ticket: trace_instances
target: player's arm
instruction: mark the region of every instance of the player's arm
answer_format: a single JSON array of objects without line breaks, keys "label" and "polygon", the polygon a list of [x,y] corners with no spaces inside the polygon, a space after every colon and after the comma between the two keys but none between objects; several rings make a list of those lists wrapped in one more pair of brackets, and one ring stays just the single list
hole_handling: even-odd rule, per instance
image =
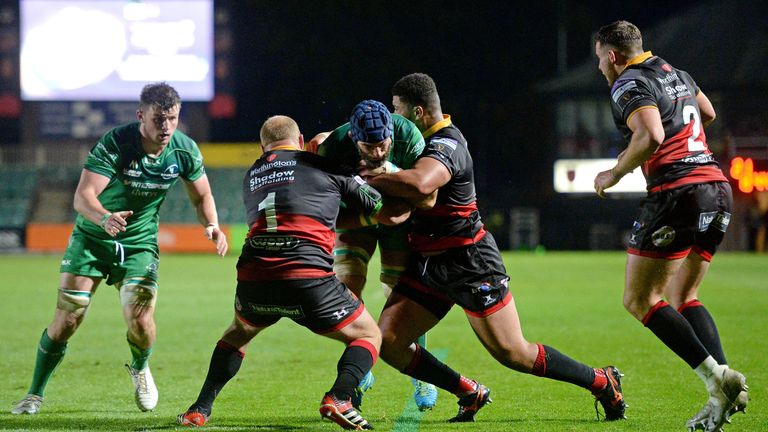
[{"label": "player's arm", "polygon": [[714,108],[711,102],[707,96],[700,89],[696,95],[696,101],[699,107],[702,124],[705,127],[710,125],[714,121],[716,117],[716,113]]},{"label": "player's arm", "polygon": [[604,197],[604,190],[614,186],[624,176],[647,161],[664,141],[665,134],[659,111],[656,107],[643,107],[635,112],[628,120],[628,125],[633,133],[627,148],[618,159],[617,164],[609,170],[600,173],[595,177],[594,187],[599,196]]},{"label": "player's arm", "polygon": [[332,132],[328,131],[326,132],[321,132],[314,136],[312,139],[305,143],[304,150],[311,153],[320,154],[320,147],[327,138]]},{"label": "player's arm", "polygon": [[[411,206],[396,199],[384,199],[379,191],[372,187],[361,177],[356,175],[352,177],[344,177],[342,187],[342,198],[349,208],[357,211],[358,221],[351,226],[346,224],[346,228],[372,225],[379,223],[386,225],[395,225],[405,222],[410,215]],[[349,219],[341,221],[344,225]]]},{"label": "player's arm", "polygon": [[371,185],[385,194],[403,198],[420,208],[431,208],[434,204],[438,189],[450,181],[452,175],[446,166],[434,158],[430,157],[421,157],[412,168],[393,173],[382,174],[368,179]]},{"label": "player's arm", "polygon": [[383,197],[382,206],[373,215],[362,213],[355,209],[345,207],[341,207],[337,219],[336,224],[337,228],[344,229],[354,229],[378,224],[387,225],[397,225],[405,222],[408,218],[413,207],[404,200],[392,197]]},{"label": "player's arm", "polygon": [[220,228],[218,224],[218,217],[215,202],[207,175],[204,174],[194,181],[184,181],[189,199],[196,211],[198,219],[205,228],[204,234],[207,238],[215,243],[217,252],[222,257],[226,254],[228,247],[226,236]]},{"label": "player's arm", "polygon": [[103,207],[98,197],[104,190],[109,183],[110,179],[103,175],[94,172],[87,169],[82,169],[81,176],[74,197],[73,205],[75,210],[86,219],[102,227],[110,236],[114,237],[120,232],[126,231],[127,222],[126,219],[134,212],[125,210],[111,212]]}]

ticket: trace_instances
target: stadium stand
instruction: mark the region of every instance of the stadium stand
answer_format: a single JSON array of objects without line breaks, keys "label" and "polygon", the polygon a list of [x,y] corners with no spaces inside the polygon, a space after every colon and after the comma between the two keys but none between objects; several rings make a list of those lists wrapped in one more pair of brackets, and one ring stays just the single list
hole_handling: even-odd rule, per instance
[{"label": "stadium stand", "polygon": [[22,166],[0,166],[0,226],[7,227],[23,227],[25,224],[30,212],[34,198],[36,184],[38,179],[38,173],[36,169]]}]

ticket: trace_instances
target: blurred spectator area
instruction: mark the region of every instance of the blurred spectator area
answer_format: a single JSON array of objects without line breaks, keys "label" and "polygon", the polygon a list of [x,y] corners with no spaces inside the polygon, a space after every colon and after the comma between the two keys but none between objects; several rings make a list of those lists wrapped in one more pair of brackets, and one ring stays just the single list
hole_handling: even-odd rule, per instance
[{"label": "blurred spectator area", "polygon": [[[73,206],[73,196],[79,180],[83,162],[87,156],[88,146],[59,144],[54,146],[7,146],[0,148],[0,227],[24,227],[28,222],[47,223],[71,223],[76,215]],[[220,224],[241,224],[245,222],[245,212],[242,200],[242,181],[246,168],[238,166],[234,167],[207,167],[206,171],[216,200]],[[196,213],[192,208],[186,193],[186,188],[180,182],[171,188],[161,209],[161,223],[197,223]]]}]

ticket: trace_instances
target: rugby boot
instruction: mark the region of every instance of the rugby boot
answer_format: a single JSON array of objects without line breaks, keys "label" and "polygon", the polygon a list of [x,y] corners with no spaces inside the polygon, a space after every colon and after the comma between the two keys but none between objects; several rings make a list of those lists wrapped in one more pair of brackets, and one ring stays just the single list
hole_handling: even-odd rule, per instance
[{"label": "rugby boot", "polygon": [[719,432],[724,424],[730,423],[730,417],[737,412],[745,412],[748,401],[748,388],[745,377],[737,371],[726,368],[721,377],[715,379],[715,384],[710,391],[710,397],[701,410],[685,423],[690,432],[699,429],[709,432]]},{"label": "rugby boot", "polygon": [[178,415],[177,418],[177,424],[184,426],[201,427],[205,425],[209,418],[210,414],[203,413],[198,410],[194,408],[191,408],[185,412]]},{"label": "rugby boot", "polygon": [[605,415],[605,421],[612,421],[626,418],[625,413],[626,406],[621,387],[621,377],[623,376],[618,369],[613,366],[608,366],[603,369],[607,379],[607,383],[606,387],[595,394],[595,408],[597,415],[599,421],[600,413],[598,407],[598,402],[602,405]]},{"label": "rugby boot", "polygon": [[355,389],[351,397],[352,404],[355,409],[360,410],[364,393],[370,389],[374,385],[375,377],[370,370],[363,378]]},{"label": "rugby boot", "polygon": [[126,364],[126,367],[131,376],[135,389],[135,401],[138,407],[142,411],[152,411],[156,406],[158,401],[159,395],[157,388],[155,384],[150,370],[148,366],[140,370],[133,369],[130,365]]},{"label": "rugby boot", "polygon": [[29,415],[37,414],[40,410],[44,399],[40,396],[32,394],[27,394],[10,412],[17,415],[22,414],[31,414]]},{"label": "rugby boot", "polygon": [[321,401],[321,405],[319,409],[322,418],[330,420],[336,423],[343,428],[349,430],[369,430],[374,428],[359,413],[353,406],[350,400],[343,401],[338,399],[330,393],[326,393]]},{"label": "rugby boot", "polygon": [[415,388],[414,398],[417,408],[421,411],[431,410],[436,404],[438,393],[436,387],[432,384],[417,380],[414,378],[412,381]]},{"label": "rugby boot", "polygon": [[473,392],[460,397],[457,403],[459,407],[457,415],[450,419],[449,422],[473,422],[475,414],[484,406],[493,402],[490,398],[490,389],[483,385],[474,381],[477,389]]}]

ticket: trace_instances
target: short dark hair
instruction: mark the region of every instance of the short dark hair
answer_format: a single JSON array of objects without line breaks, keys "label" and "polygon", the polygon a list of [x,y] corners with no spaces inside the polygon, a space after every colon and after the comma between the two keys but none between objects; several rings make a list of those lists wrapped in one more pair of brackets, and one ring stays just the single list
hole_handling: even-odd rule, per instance
[{"label": "short dark hair", "polygon": [[156,83],[148,84],[143,87],[140,97],[140,109],[145,109],[151,106],[154,106],[162,111],[167,111],[171,109],[175,106],[181,104],[180,96],[174,88],[165,82],[160,82]]},{"label": "short dark hair", "polygon": [[429,75],[422,73],[411,73],[399,79],[394,85],[392,89],[392,95],[398,97],[404,102],[412,106],[422,106],[428,111],[435,108],[440,108],[440,100],[435,83]]},{"label": "short dark hair", "polygon": [[610,45],[614,47],[623,54],[635,54],[643,51],[642,45],[642,36],[640,30],[633,24],[627,21],[620,20],[601,27],[595,36],[595,43],[599,43],[602,45]]}]

